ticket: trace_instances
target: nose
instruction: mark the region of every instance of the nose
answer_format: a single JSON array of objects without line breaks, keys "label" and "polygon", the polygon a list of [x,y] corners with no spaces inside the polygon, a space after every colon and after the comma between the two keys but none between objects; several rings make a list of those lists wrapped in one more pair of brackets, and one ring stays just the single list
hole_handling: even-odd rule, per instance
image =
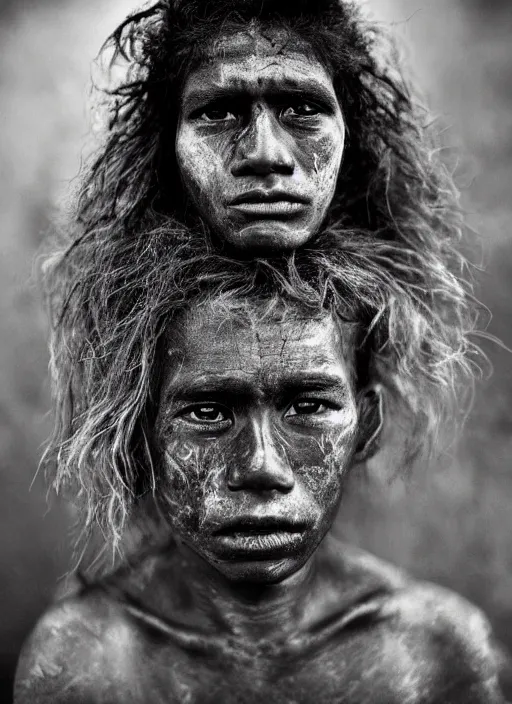
[{"label": "nose", "polygon": [[294,487],[294,476],[284,449],[273,435],[271,425],[267,417],[251,419],[248,426],[239,438],[240,450],[229,469],[227,481],[230,490],[275,491],[287,493]]},{"label": "nose", "polygon": [[248,125],[238,140],[237,148],[231,170],[233,176],[245,176],[256,175],[265,176],[272,173],[276,173],[284,175],[292,175],[295,167],[293,156],[288,143],[289,137],[282,128],[270,109],[260,106],[255,109]]}]

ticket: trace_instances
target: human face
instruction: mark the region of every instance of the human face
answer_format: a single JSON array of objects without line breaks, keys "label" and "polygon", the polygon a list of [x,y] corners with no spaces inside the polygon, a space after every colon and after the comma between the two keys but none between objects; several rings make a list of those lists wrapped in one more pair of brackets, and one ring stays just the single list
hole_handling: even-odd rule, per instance
[{"label": "human face", "polygon": [[162,506],[176,536],[231,580],[270,583],[279,581],[299,570],[306,563],[332,524],[341,496],[344,479],[352,459],[358,417],[352,385],[350,359],[351,339],[349,326],[337,322],[327,313],[319,320],[303,319],[298,311],[279,317],[262,318],[259,310],[249,309],[245,317],[225,315],[227,310],[214,301],[192,310],[173,331],[174,345],[168,349],[157,429],[163,459]]},{"label": "human face", "polygon": [[300,246],[319,230],[334,195],[344,144],[344,122],[330,76],[324,67],[313,55],[311,48],[298,39],[275,32],[265,35],[253,30],[222,38],[211,51],[210,59],[190,74],[184,86],[176,142],[176,154],[185,188],[200,212],[222,239],[240,249],[290,249]]}]

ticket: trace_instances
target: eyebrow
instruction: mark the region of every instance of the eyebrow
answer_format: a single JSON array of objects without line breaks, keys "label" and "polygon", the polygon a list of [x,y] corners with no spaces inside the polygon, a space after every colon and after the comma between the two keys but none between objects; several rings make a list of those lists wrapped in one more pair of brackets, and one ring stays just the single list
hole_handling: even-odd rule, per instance
[{"label": "eyebrow", "polygon": [[253,386],[247,379],[240,375],[208,373],[201,376],[186,374],[178,376],[170,382],[166,389],[166,398],[176,400],[185,400],[202,396],[208,394],[227,393],[233,396],[235,395],[248,396],[253,390]]},{"label": "eyebrow", "polygon": [[[220,395],[233,398],[238,397],[248,398],[260,395],[261,391],[243,374],[230,374],[217,373],[207,374],[199,378],[195,375],[186,374],[177,376],[167,387],[165,393],[165,400],[183,401],[194,400],[209,394]],[[340,375],[322,372],[306,372],[286,375],[278,384],[278,395],[285,395],[308,389],[322,391],[336,391],[340,396],[345,397],[349,395],[350,380]]]},{"label": "eyebrow", "polygon": [[322,391],[336,390],[346,395],[348,392],[348,388],[350,383],[348,379],[339,375],[323,373],[310,374],[292,374],[284,378],[280,384],[280,390],[287,392],[298,391],[304,389],[312,389]]},{"label": "eyebrow", "polygon": [[274,78],[263,79],[260,83],[247,81],[242,79],[233,79],[224,85],[212,84],[204,84],[191,88],[183,94],[183,102],[187,111],[193,110],[215,101],[230,98],[238,99],[252,96],[257,92],[274,99],[286,95],[296,95],[316,100],[335,110],[338,105],[336,95],[320,83],[309,78],[299,79],[287,77],[278,81]]}]

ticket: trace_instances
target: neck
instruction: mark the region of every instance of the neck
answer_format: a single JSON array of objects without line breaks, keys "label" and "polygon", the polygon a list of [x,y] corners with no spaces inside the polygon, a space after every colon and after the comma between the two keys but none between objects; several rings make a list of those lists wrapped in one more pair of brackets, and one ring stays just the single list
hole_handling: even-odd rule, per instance
[{"label": "neck", "polygon": [[206,621],[236,636],[249,637],[259,639],[283,636],[302,631],[314,617],[314,613],[318,610],[318,597],[321,592],[320,584],[322,571],[319,567],[318,552],[298,571],[281,582],[273,584],[265,584],[230,581],[216,569],[208,564],[184,544],[179,544],[177,548],[180,561],[180,580],[186,584],[193,601],[189,607],[201,613]]}]

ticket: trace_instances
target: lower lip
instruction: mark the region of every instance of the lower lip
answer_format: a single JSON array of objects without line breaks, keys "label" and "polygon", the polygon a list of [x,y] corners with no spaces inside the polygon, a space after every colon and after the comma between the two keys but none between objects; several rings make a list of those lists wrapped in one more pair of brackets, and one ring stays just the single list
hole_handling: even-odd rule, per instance
[{"label": "lower lip", "polygon": [[262,202],[251,202],[241,203],[234,205],[230,205],[229,207],[246,215],[261,217],[284,217],[300,213],[305,207],[304,203],[282,200],[284,201]]},{"label": "lower lip", "polygon": [[227,535],[217,536],[215,539],[217,544],[219,556],[227,558],[236,559],[243,557],[252,557],[252,559],[257,559],[274,558],[285,555],[294,550],[301,542],[301,533],[284,531],[277,531],[272,533],[235,533]]}]

